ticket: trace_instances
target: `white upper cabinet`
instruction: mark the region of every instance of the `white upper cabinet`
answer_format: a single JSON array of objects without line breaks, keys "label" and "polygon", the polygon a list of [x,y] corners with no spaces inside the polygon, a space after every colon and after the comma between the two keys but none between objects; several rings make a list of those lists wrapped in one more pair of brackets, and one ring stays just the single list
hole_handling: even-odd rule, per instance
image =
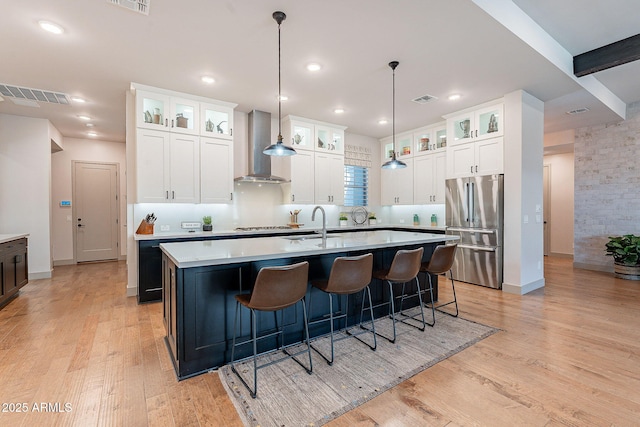
[{"label": "white upper cabinet", "polygon": [[344,156],[328,153],[315,152],[315,203],[320,204],[342,205],[344,202]]},{"label": "white upper cabinet", "polygon": [[402,160],[407,164],[407,168],[397,169],[381,169],[381,205],[409,205],[414,203],[413,197],[414,187],[413,164],[414,159],[408,158]]},{"label": "white upper cabinet", "polygon": [[200,199],[201,203],[230,203],[233,199],[233,146],[231,141],[216,138],[200,137],[200,184],[201,190]]},{"label": "white upper cabinet", "polygon": [[200,199],[200,169],[199,160],[200,150],[197,136],[175,134],[167,132],[144,129],[138,129],[136,140],[136,167],[137,203],[198,203]]},{"label": "white upper cabinet", "polygon": [[233,115],[234,107],[223,104],[200,103],[200,127],[199,131],[201,136],[211,137],[230,140],[233,138]]},{"label": "white upper cabinet", "polygon": [[446,174],[447,178],[457,178],[478,175],[500,174],[504,172],[503,155],[503,137],[494,138],[454,145],[447,148],[447,157]]},{"label": "white upper cabinet", "polygon": [[292,156],[282,157],[273,156],[271,159],[272,173],[277,176],[290,180],[290,183],[281,184],[283,195],[283,203],[288,204],[313,204],[315,201],[315,195],[314,174],[315,166],[314,151],[298,150],[296,155]]},{"label": "white upper cabinet", "polygon": [[200,133],[199,126],[200,105],[198,101],[140,90],[136,90],[136,124],[138,128],[142,128],[175,132],[196,135]]},{"label": "white upper cabinet", "polygon": [[431,154],[414,157],[414,175],[413,173],[414,185],[413,189],[414,193],[413,200],[414,204],[445,204],[445,185],[446,151],[441,151],[437,152],[435,151]]},{"label": "white upper cabinet", "polygon": [[486,105],[460,113],[456,113],[447,117],[447,133],[450,140],[449,145],[461,144],[473,140],[479,140],[501,136],[503,135],[503,103],[494,103],[496,104]]},{"label": "white upper cabinet", "polygon": [[346,128],[342,126],[294,116],[288,116],[283,119],[282,130],[284,144],[292,147],[297,150],[307,150],[332,153],[337,154],[344,154],[344,132]]}]

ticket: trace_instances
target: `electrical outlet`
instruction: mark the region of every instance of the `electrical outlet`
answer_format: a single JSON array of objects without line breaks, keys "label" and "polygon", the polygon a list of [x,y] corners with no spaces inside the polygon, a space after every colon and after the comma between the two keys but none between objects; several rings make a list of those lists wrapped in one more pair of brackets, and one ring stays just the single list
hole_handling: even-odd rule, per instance
[{"label": "electrical outlet", "polygon": [[399,221],[402,225],[403,223],[404,225],[405,221],[404,219],[400,219]]},{"label": "electrical outlet", "polygon": [[170,231],[170,225],[160,225],[160,231]]},{"label": "electrical outlet", "polygon": [[523,222],[524,224],[528,224],[529,222],[529,216],[525,214],[523,218]]}]

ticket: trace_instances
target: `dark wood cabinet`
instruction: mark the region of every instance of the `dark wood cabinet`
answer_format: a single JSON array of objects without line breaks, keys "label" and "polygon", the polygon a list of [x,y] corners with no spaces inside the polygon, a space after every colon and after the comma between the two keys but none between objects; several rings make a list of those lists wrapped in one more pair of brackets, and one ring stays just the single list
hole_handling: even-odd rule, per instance
[{"label": "dark wood cabinet", "polygon": [[20,238],[15,240],[10,241],[0,244],[0,307],[6,305],[12,298],[16,296],[21,288],[28,283],[28,269],[27,238]]}]

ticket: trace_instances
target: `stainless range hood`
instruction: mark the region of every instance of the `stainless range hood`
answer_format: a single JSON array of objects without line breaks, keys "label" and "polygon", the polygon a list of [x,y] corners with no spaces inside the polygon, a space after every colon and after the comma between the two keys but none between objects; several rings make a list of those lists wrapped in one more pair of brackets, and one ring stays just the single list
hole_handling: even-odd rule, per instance
[{"label": "stainless range hood", "polygon": [[235,178],[234,181],[239,182],[264,183],[279,184],[289,182],[288,180],[280,177],[271,175],[271,158],[263,153],[264,149],[271,144],[271,113],[254,110],[248,114],[248,140],[249,144],[248,151],[248,162],[249,174],[247,175]]}]

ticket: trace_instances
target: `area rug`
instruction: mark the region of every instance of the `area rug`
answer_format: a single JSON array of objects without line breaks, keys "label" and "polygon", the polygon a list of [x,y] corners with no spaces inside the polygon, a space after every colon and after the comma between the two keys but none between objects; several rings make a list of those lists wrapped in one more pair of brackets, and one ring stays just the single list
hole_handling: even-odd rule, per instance
[{"label": "area rug", "polygon": [[[429,327],[423,332],[404,324],[396,324],[398,335],[395,345],[379,336],[377,350],[373,351],[355,339],[347,339],[335,343],[335,361],[330,367],[316,352],[312,351],[313,371],[311,376],[293,360],[287,360],[258,370],[258,396],[254,400],[227,364],[218,370],[222,383],[246,426],[317,426],[322,425],[371,399],[403,381],[495,333],[498,329],[463,319],[437,313],[435,327]],[[251,358],[235,366],[253,385],[253,365]],[[313,345],[325,354],[330,354],[330,344],[328,336],[313,340]],[[391,319],[376,319],[376,330],[386,334],[391,334]],[[259,364],[282,357],[282,352],[260,357]],[[309,356],[304,354],[299,357],[307,365]],[[371,334],[359,336],[369,343]]]}]

